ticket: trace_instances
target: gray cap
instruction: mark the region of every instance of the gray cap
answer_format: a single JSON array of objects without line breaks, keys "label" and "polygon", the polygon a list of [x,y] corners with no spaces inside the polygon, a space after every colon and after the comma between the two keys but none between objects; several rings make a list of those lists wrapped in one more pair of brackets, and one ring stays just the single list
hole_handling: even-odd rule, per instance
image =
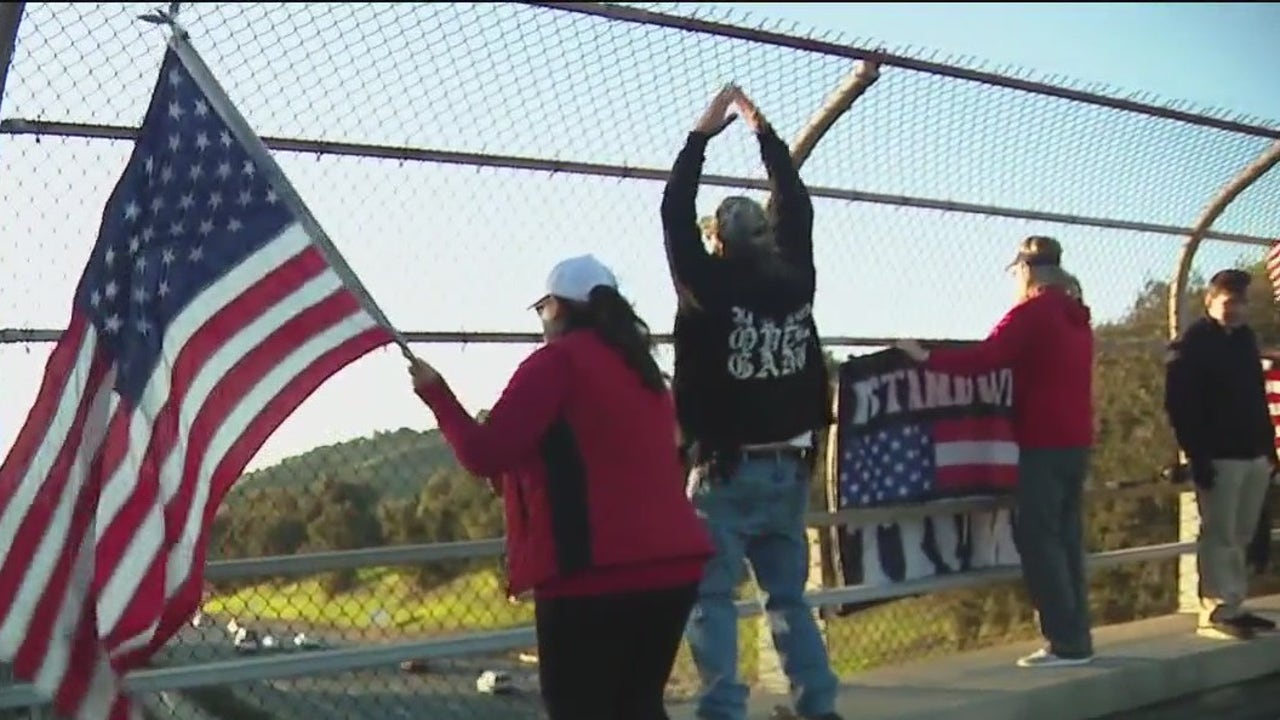
[{"label": "gray cap", "polygon": [[1029,236],[1020,243],[1016,257],[1007,267],[1011,268],[1020,264],[1030,266],[1061,266],[1062,252],[1061,244],[1055,239],[1047,236]]},{"label": "gray cap", "polygon": [[721,202],[715,213],[715,224],[716,234],[722,242],[732,244],[753,240],[765,234],[769,228],[768,217],[763,207],[753,199],[743,196],[730,196]]}]

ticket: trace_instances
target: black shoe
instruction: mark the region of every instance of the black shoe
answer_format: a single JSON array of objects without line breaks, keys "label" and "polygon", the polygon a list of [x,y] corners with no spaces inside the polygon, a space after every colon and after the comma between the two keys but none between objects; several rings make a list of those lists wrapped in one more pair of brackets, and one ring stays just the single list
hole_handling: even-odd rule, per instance
[{"label": "black shoe", "polygon": [[1275,631],[1277,627],[1276,623],[1266,618],[1250,613],[1246,612],[1229,621],[1233,623],[1252,630],[1256,632],[1266,632]]}]

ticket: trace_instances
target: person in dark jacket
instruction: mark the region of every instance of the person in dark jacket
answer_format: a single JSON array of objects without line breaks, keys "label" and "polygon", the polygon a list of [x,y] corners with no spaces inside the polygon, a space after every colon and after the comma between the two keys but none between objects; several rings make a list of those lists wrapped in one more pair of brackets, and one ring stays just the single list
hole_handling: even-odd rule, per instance
[{"label": "person in dark jacket", "polygon": [[1276,432],[1269,411],[1259,345],[1247,321],[1249,273],[1239,270],[1223,270],[1211,277],[1205,297],[1205,313],[1172,341],[1166,362],[1166,410],[1195,485],[1200,526],[1197,555],[1201,603],[1197,633],[1205,637],[1247,639],[1260,630],[1275,630],[1275,623],[1243,609],[1247,588],[1247,550],[1258,526],[1277,459],[1275,449]]},{"label": "person in dark jacket", "polygon": [[[747,559],[763,592],[774,642],[793,688],[796,710],[801,717],[839,720],[833,709],[839,684],[829,665],[827,651],[804,592],[809,570],[809,547],[805,524],[816,434],[830,423],[830,387],[812,309],[816,282],[812,245],[813,206],[785,144],[739,87],[727,86],[717,94],[675,160],[661,204],[666,248],[679,299],[675,328],[674,394],[690,467],[689,490],[709,529],[717,552],[707,567],[687,636],[703,682],[695,713],[704,720],[743,720],[748,688],[738,680],[736,591]],[[713,217],[699,222],[695,205],[707,143],[736,117],[727,111],[735,104],[757,137],[773,191],[771,212],[749,197],[733,196],[721,202]],[[710,238],[711,252],[704,246],[703,232]]]},{"label": "person in dark jacket", "polygon": [[482,425],[464,410],[438,372],[418,358],[410,366],[415,391],[435,413],[441,431],[462,465],[476,476],[495,478],[505,506],[509,597],[532,591],[535,607],[541,691],[550,720],[662,720],[664,692],[711,548],[710,538],[684,493],[673,399],[654,357],[648,330],[618,290],[613,273],[592,256],[578,256],[558,264],[550,273],[546,295],[534,305],[543,322],[547,342],[522,362]]},{"label": "person in dark jacket", "polygon": [[1013,430],[1019,446],[1019,463],[1015,533],[1024,580],[1048,646],[1018,660],[1020,667],[1052,667],[1087,664],[1094,659],[1083,536],[1083,495],[1093,437],[1092,381],[1094,342],[1090,311],[1083,301],[1079,282],[1061,267],[1062,247],[1054,238],[1035,236],[1025,238],[1011,267],[1018,282],[1018,301],[984,341],[973,346],[926,350],[913,340],[897,345],[928,368],[955,374],[975,374],[1005,367],[1013,370]]}]

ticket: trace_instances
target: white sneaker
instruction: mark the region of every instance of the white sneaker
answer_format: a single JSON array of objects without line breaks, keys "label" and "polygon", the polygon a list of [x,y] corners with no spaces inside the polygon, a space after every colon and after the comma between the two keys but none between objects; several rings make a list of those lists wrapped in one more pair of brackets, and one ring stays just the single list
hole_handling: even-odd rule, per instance
[{"label": "white sneaker", "polygon": [[1017,666],[1025,668],[1060,667],[1082,666],[1090,664],[1093,660],[1093,655],[1077,658],[1066,658],[1057,656],[1047,649],[1041,649],[1017,660]]}]

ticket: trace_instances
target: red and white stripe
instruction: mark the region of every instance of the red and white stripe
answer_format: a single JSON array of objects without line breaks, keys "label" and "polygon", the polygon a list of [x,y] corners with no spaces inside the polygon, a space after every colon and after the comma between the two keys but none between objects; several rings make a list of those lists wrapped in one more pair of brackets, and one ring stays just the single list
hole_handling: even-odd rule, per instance
[{"label": "red and white stripe", "polygon": [[1000,416],[970,416],[955,419],[939,420],[931,423],[936,469],[936,484],[939,490],[948,493],[964,492],[971,489],[975,492],[1017,487],[1019,448],[1014,438],[1012,424],[1009,418]]},{"label": "red and white stripe", "polygon": [[1264,258],[1264,263],[1269,281],[1270,281],[1275,301],[1280,302],[1280,240],[1270,246]]},{"label": "red and white stripe", "polygon": [[80,720],[122,720],[138,712],[121,692],[120,676],[144,663],[194,612],[200,601],[207,529],[220,501],[273,430],[328,377],[352,361],[393,340],[392,334],[366,312],[297,223],[202,291],[165,330],[161,360],[134,408],[112,391],[115,372],[91,325],[77,311],[49,360],[35,404],[0,472],[0,540],[10,543],[0,565],[0,651],[19,677],[30,677],[38,689],[53,696],[58,713]]},{"label": "red and white stripe", "polygon": [[1265,389],[1271,417],[1276,429],[1276,447],[1280,449],[1280,368],[1265,369]]}]

